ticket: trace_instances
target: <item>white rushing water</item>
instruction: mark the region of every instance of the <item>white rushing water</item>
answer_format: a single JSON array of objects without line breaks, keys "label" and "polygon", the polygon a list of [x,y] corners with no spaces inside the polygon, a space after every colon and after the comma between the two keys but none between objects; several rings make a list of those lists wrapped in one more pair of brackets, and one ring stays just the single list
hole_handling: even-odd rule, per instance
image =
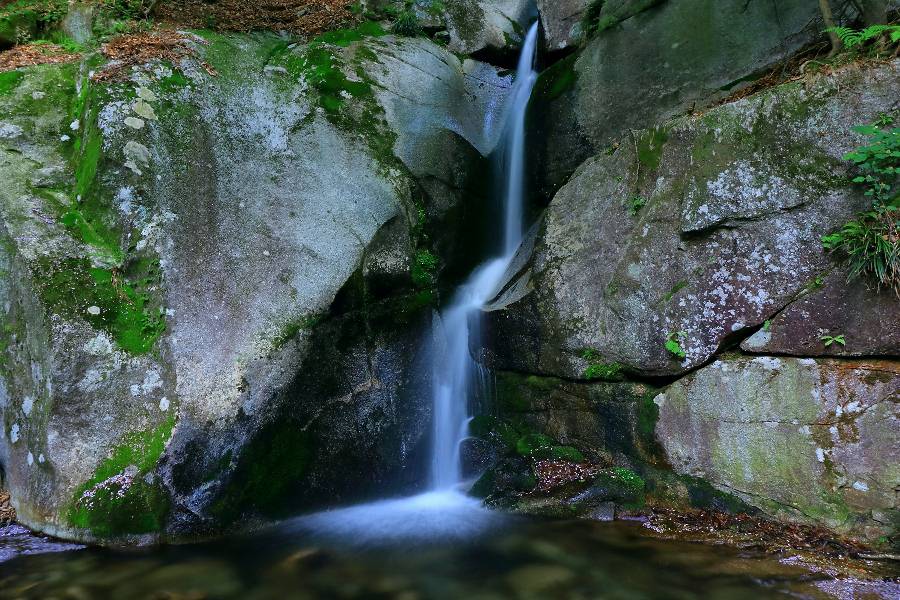
[{"label": "white rushing water", "polygon": [[469,349],[478,343],[483,306],[495,294],[505,272],[521,242],[524,228],[525,152],[525,115],[537,74],[534,69],[538,38],[538,24],[534,23],[528,32],[506,110],[504,137],[500,148],[504,178],[502,221],[497,224],[496,234],[502,237],[502,256],[488,261],[478,268],[460,288],[447,308],[442,313],[437,335],[442,341],[432,352],[434,426],[430,492],[414,497],[388,500],[315,514],[295,520],[295,526],[319,536],[357,545],[375,545],[400,541],[463,541],[500,523],[506,518],[486,509],[479,500],[467,497],[459,489],[462,479],[460,447],[467,434],[471,399],[479,394],[479,367]]},{"label": "white rushing water", "polygon": [[503,256],[489,261],[477,269],[457,293],[452,302],[442,315],[442,331],[447,341],[441,351],[432,352],[434,424],[432,478],[433,490],[444,490],[456,486],[461,480],[460,443],[465,436],[470,413],[469,402],[475,393],[477,365],[469,349],[479,342],[483,306],[496,293],[506,269],[522,241],[524,225],[525,147],[525,120],[527,108],[537,76],[535,65],[539,24],[535,23],[528,32],[519,61],[517,75],[509,96],[504,137],[501,149],[504,178],[502,221],[497,233],[503,236]]}]

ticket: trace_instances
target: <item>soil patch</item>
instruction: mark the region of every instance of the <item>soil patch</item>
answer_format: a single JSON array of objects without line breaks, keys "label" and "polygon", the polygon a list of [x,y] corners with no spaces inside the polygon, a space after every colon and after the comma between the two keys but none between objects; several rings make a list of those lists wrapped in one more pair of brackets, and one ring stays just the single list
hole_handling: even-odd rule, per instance
[{"label": "soil patch", "polygon": [[38,43],[36,44],[25,44],[17,46],[5,51],[0,51],[0,71],[8,71],[23,67],[44,64],[69,62],[80,59],[80,54],[67,51],[63,47],[49,43]]},{"label": "soil patch", "polygon": [[354,16],[348,9],[351,3],[346,0],[262,0],[258,2],[248,2],[244,0],[220,0],[212,3],[207,0],[169,0],[159,4],[155,10],[155,17],[159,20],[191,28],[205,28],[229,31],[282,30],[295,34],[314,35],[343,26],[353,20]]}]

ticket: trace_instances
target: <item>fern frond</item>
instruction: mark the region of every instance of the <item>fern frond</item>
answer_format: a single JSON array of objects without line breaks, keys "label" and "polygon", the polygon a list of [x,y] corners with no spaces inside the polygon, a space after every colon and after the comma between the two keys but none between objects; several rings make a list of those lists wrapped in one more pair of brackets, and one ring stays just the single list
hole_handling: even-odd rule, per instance
[{"label": "fern frond", "polygon": [[846,48],[852,49],[862,45],[887,33],[893,43],[900,41],[900,26],[896,25],[881,25],[870,26],[861,31],[846,27],[834,27],[824,30],[829,33],[835,33]]}]

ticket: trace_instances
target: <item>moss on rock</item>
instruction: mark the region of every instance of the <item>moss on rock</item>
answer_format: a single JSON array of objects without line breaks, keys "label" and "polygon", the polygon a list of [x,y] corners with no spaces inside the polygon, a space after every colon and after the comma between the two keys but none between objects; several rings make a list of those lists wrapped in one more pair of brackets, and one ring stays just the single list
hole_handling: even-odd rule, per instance
[{"label": "moss on rock", "polygon": [[245,448],[239,457],[227,485],[216,501],[211,505],[210,514],[224,527],[231,526],[244,515],[260,515],[271,518],[285,517],[296,503],[293,494],[302,493],[303,480],[315,455],[312,434],[292,420],[282,420],[271,424],[258,434],[250,445]]},{"label": "moss on rock", "polygon": [[169,498],[154,471],[172,433],[175,423],[175,416],[170,416],[167,420],[152,430],[127,434],[119,445],[112,450],[111,455],[98,466],[92,478],[77,488],[67,514],[69,525],[77,529],[87,530],[96,538],[107,539],[130,535],[162,533],[169,510]]},{"label": "moss on rock", "polygon": [[46,261],[39,270],[41,275],[40,294],[48,307],[63,314],[81,317],[98,329],[108,331],[124,350],[137,355],[148,353],[165,330],[165,323],[160,306],[151,299],[150,288],[159,283],[161,276],[158,261],[137,261],[124,270],[93,268],[86,259],[68,259],[60,262]]},{"label": "moss on rock", "polygon": [[539,75],[533,92],[541,101],[546,102],[555,100],[576,87],[578,79],[578,72],[574,69],[578,57],[576,53],[559,61]]}]

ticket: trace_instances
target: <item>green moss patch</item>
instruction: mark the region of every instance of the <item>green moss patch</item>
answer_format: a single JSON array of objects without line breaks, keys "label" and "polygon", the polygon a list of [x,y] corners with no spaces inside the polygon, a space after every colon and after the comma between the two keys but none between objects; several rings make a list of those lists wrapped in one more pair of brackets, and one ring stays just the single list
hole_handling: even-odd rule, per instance
[{"label": "green moss patch", "polygon": [[[375,83],[365,70],[366,61],[374,62],[376,55],[369,46],[359,42],[382,34],[371,27],[364,27],[355,29],[353,34],[331,32],[336,36],[321,36],[304,48],[296,49],[283,48],[275,50],[269,64],[283,67],[293,76],[307,81],[316,92],[317,103],[332,124],[347,132],[359,137],[370,149],[373,156],[382,167],[382,174],[387,176],[390,170],[395,168],[404,169],[403,165],[394,155],[393,150],[397,135],[386,125],[383,108],[376,101],[373,89]],[[352,50],[345,52],[343,46],[355,44]]]},{"label": "green moss patch", "polygon": [[365,21],[356,27],[351,29],[340,29],[324,33],[313,40],[313,43],[331,44],[343,47],[349,46],[353,43],[364,39],[367,37],[380,37],[385,36],[389,33],[377,22],[373,21]]},{"label": "green moss patch", "polygon": [[617,503],[627,508],[641,508],[646,502],[646,484],[643,478],[633,471],[625,468],[617,467],[602,472],[593,480],[593,487],[600,492],[603,498]]},{"label": "green moss patch", "polygon": [[624,380],[624,366],[615,362],[613,363],[601,363],[593,364],[586,368],[583,374],[584,379],[592,381],[610,381],[612,382]]},{"label": "green moss patch", "polygon": [[24,74],[20,71],[16,70],[12,71],[0,72],[0,95],[5,95],[10,93],[17,88],[24,76]]},{"label": "green moss patch", "polygon": [[272,344],[275,349],[280,349],[289,341],[294,338],[302,331],[310,330],[320,323],[325,319],[325,315],[319,314],[313,314],[302,317],[295,321],[289,322],[278,336],[273,340]]},{"label": "green moss patch", "polygon": [[630,18],[653,7],[663,4],[667,0],[633,0],[626,2],[615,2],[609,3],[605,0],[592,0],[585,11],[582,27],[588,37],[594,36],[612,28]]},{"label": "green moss patch", "polygon": [[496,417],[488,415],[480,415],[473,418],[469,425],[470,434],[476,437],[487,440],[497,441],[509,452],[515,452],[521,434],[512,425],[505,421]]},{"label": "green moss patch", "polygon": [[424,288],[430,288],[434,286],[439,262],[437,257],[433,253],[428,250],[419,250],[416,254],[411,271],[411,276],[414,283],[417,287]]},{"label": "green moss patch", "polygon": [[366,22],[356,28],[332,31],[324,34],[313,40],[303,52],[294,52],[286,48],[276,52],[271,64],[282,65],[293,75],[304,78],[317,91],[320,105],[331,116],[339,113],[347,97],[358,98],[372,96],[371,83],[365,78],[351,80],[344,72],[345,63],[343,59],[333,47],[347,47],[368,37],[379,37],[387,34],[378,23]]},{"label": "green moss patch", "polygon": [[558,62],[542,73],[541,73],[535,86],[535,95],[539,98],[546,101],[551,101],[557,99],[573,89],[574,89],[578,79],[578,74],[575,69],[575,65],[578,58],[578,54],[574,54]]},{"label": "green moss patch", "polygon": [[668,139],[668,129],[663,127],[648,130],[641,135],[637,142],[638,158],[641,164],[654,171],[659,167],[661,160],[663,149]]},{"label": "green moss patch", "polygon": [[295,497],[303,492],[303,480],[314,457],[313,436],[293,421],[284,420],[274,423],[258,434],[240,456],[234,473],[224,493],[211,507],[210,512],[223,526],[233,525],[244,514],[260,514],[266,517],[275,518],[286,516],[296,504]]},{"label": "green moss patch", "polygon": [[676,284],[664,295],[663,300],[665,302],[669,302],[676,295],[682,290],[688,287],[688,281],[680,281]]},{"label": "green moss patch", "polygon": [[88,530],[94,535],[100,538],[156,533],[162,530],[169,511],[169,499],[167,493],[151,475],[164,451],[175,424],[174,415],[154,429],[146,432],[128,433],[107,459],[100,464],[92,478],[77,489],[67,515],[70,525],[76,528]]},{"label": "green moss patch", "polygon": [[58,263],[47,262],[41,269],[40,286],[41,296],[48,307],[60,313],[80,316],[97,328],[108,332],[122,349],[135,354],[143,354],[149,352],[166,328],[160,307],[153,303],[149,294],[149,288],[158,283],[161,277],[158,263],[144,261],[136,263],[126,272],[94,268],[84,259],[68,259]]},{"label": "green moss patch", "polygon": [[73,101],[73,118],[82,121],[81,136],[76,140],[73,161],[75,180],[73,193],[77,202],[61,216],[61,221],[75,237],[91,247],[99,260],[114,265],[121,264],[125,256],[120,246],[121,231],[113,216],[109,198],[105,197],[97,175],[103,161],[103,145],[102,135],[97,122],[100,103],[99,90],[86,83],[81,94]]},{"label": "green moss patch", "polygon": [[584,460],[584,456],[576,449],[572,447],[559,445],[556,441],[548,436],[537,433],[531,433],[523,436],[516,442],[516,452],[521,456],[531,458],[537,460],[558,460],[574,462],[580,462]]}]

